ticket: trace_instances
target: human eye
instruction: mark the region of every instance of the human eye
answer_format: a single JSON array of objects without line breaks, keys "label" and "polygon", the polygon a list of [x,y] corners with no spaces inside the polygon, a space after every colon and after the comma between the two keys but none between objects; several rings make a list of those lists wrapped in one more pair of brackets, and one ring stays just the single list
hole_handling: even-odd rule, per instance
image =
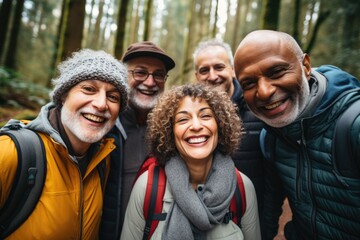
[{"label": "human eye", "polygon": [[219,72],[224,70],[226,67],[225,65],[216,65],[214,68],[215,70]]},{"label": "human eye", "polygon": [[276,79],[280,78],[284,75],[285,75],[287,68],[284,66],[277,66],[273,68],[272,68],[267,72],[267,76],[271,79]]},{"label": "human eye", "polygon": [[175,124],[183,124],[189,121],[189,117],[185,115],[178,115],[180,116],[176,116],[175,119]]},{"label": "human eye", "polygon": [[243,80],[239,81],[242,89],[244,90],[248,90],[252,88],[256,85],[256,80],[252,78],[247,78],[245,79],[241,79]]},{"label": "human eye", "polygon": [[204,111],[200,114],[200,118],[205,120],[209,120],[213,118],[214,117],[213,112],[209,109],[208,109]]},{"label": "human eye", "polygon": [[108,97],[109,101],[116,103],[119,103],[120,101],[120,94],[116,93],[118,92],[114,92],[112,93],[108,93],[107,95],[107,99]]},{"label": "human eye", "polygon": [[201,75],[205,75],[209,73],[209,68],[200,68],[198,71],[199,74]]},{"label": "human eye", "polygon": [[166,76],[166,74],[162,72],[157,72],[153,73],[153,75],[156,80],[160,80],[161,81],[165,80]]},{"label": "human eye", "polygon": [[147,76],[148,74],[148,72],[144,70],[134,70],[134,75],[137,77],[141,77],[142,78]]},{"label": "human eye", "polygon": [[94,86],[84,84],[84,85],[81,86],[82,91],[86,94],[91,94],[95,92],[96,92],[96,90]]}]

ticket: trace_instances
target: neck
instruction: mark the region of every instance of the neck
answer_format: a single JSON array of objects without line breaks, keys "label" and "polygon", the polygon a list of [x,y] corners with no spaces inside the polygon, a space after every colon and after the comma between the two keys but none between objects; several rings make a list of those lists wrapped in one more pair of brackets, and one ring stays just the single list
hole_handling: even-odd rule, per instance
[{"label": "neck", "polygon": [[212,159],[213,158],[202,161],[198,162],[199,161],[193,162],[186,162],[189,171],[190,177],[190,184],[191,182],[193,188],[196,189],[199,184],[203,184],[205,183],[210,170],[212,165]]}]

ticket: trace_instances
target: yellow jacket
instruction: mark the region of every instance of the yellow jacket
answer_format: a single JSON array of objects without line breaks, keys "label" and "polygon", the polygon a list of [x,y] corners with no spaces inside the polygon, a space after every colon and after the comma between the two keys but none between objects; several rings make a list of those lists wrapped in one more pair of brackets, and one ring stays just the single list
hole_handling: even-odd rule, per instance
[{"label": "yellow jacket", "polygon": [[[29,217],[19,228],[6,238],[10,240],[15,239],[23,240],[36,239],[66,240],[73,239],[98,239],[98,234],[103,202],[103,195],[99,173],[96,167],[103,159],[106,159],[106,180],[109,172],[110,162],[110,152],[116,148],[113,139],[105,139],[100,143],[98,148],[88,166],[84,177],[82,177],[78,166],[69,154],[65,146],[57,141],[48,134],[39,133],[44,143],[47,161],[46,166],[46,177],[43,191],[37,204],[34,210]],[[8,197],[15,176],[17,165],[17,153],[14,142],[7,136],[0,136],[0,210]]]}]

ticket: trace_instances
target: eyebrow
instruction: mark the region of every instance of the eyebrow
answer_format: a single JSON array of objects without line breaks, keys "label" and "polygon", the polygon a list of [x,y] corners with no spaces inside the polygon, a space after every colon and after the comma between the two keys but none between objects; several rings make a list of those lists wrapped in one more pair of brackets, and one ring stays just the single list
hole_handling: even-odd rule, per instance
[{"label": "eyebrow", "polygon": [[[212,111],[213,110],[209,107],[205,107],[203,108],[202,108],[198,111],[200,112],[204,111],[208,109]],[[184,111],[186,110],[175,113],[175,115],[180,114],[187,114],[188,112],[189,111]]]}]

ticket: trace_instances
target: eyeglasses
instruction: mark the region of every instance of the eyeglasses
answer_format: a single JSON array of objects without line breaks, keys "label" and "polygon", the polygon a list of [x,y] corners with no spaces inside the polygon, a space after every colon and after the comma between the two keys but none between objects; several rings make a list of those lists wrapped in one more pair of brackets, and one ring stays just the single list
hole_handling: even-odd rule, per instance
[{"label": "eyeglasses", "polygon": [[162,72],[155,72],[149,73],[148,71],[144,70],[138,70],[134,69],[136,70],[129,70],[127,71],[131,72],[134,79],[134,80],[139,81],[144,81],[150,76],[148,75],[152,75],[154,80],[158,83],[164,83],[167,79],[168,75]]}]

